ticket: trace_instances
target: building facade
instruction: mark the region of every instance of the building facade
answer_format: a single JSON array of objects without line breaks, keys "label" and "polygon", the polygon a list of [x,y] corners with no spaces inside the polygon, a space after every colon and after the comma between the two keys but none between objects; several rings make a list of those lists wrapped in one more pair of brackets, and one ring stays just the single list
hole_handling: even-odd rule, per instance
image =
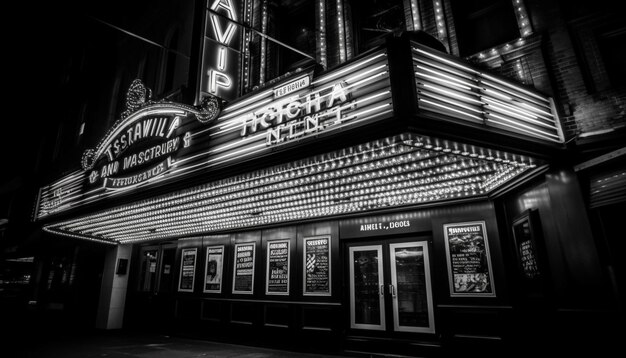
[{"label": "building facade", "polygon": [[331,1],[220,0],[88,7],[56,31],[67,40],[52,104],[59,116],[45,124],[36,170],[40,179],[32,183],[31,222],[14,229],[8,219],[4,254],[13,262],[26,261],[30,268],[28,300],[35,309],[80,317],[79,323],[105,329],[152,329],[203,338],[281,347],[296,350],[371,354],[438,355],[478,350],[484,354],[530,353],[542,346],[561,350],[606,349],[618,335],[610,326],[623,320],[624,267],[619,255],[623,246],[618,225],[626,197],[624,154],[624,27],[609,3],[510,0],[474,1],[435,0]]}]

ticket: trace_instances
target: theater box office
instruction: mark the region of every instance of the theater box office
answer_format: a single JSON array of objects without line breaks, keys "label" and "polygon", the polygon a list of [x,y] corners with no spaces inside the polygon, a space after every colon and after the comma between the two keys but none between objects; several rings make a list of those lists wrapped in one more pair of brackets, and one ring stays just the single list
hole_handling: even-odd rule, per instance
[{"label": "theater box office", "polygon": [[[513,288],[529,267],[520,265],[516,248],[523,244],[512,222],[526,210],[535,209],[540,217],[551,205],[567,206],[572,197],[551,195],[545,192],[572,191],[571,173],[557,166],[563,150],[563,136],[552,99],[534,90],[476,68],[455,57],[414,40],[407,33],[329,71],[304,70],[227,103],[207,94],[199,106],[145,98],[146,88],[138,79],[128,91],[127,109],[95,148],[84,152],[81,168],[41,188],[34,216],[48,233],[99,242],[108,247],[113,261],[128,259],[128,274],[112,278],[126,282],[122,300],[123,325],[175,331],[196,336],[304,349],[428,352],[453,344],[482,344],[491,348],[504,345],[521,331],[515,312],[527,296]],[[564,216],[552,213],[532,228],[548,235],[567,235],[569,229]],[[541,259],[549,261],[556,253],[546,239],[531,242],[543,245]],[[534,295],[534,306],[541,306],[551,295]],[[117,328],[103,317],[100,327]],[[114,308],[101,305],[110,316]]]}]

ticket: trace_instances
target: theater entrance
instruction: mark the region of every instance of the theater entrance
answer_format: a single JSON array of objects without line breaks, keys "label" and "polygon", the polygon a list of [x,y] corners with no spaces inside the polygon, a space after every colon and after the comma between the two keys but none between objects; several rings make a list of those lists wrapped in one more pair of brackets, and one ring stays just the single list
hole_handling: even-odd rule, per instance
[{"label": "theater entrance", "polygon": [[134,293],[129,298],[126,320],[126,326],[158,330],[168,325],[175,315],[174,298],[174,288],[176,271],[175,267],[177,247],[175,243],[163,243],[155,245],[143,246],[138,248],[138,257],[136,257],[134,283],[129,284],[129,289]]},{"label": "theater entrance", "polygon": [[428,241],[420,237],[421,241],[380,240],[350,243],[346,250],[348,266],[350,322],[349,327],[352,334],[379,337],[411,336],[417,333],[432,334],[435,330]]}]

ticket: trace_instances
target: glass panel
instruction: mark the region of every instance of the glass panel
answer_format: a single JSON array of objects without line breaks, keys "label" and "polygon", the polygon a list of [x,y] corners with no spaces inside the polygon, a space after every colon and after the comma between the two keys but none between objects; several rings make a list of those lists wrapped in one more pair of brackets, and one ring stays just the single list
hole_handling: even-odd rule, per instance
[{"label": "glass panel", "polygon": [[143,250],[141,258],[141,274],[140,279],[139,290],[144,291],[153,291],[156,280],[157,271],[157,267],[158,249],[152,249],[150,250]]},{"label": "glass panel", "polygon": [[159,292],[172,292],[173,276],[173,268],[175,261],[176,248],[169,248],[163,250],[160,280],[159,287]]},{"label": "glass panel", "polygon": [[351,291],[352,317],[352,328],[379,329],[384,329],[383,303],[383,298],[380,293],[380,288],[382,284],[382,263],[380,259],[381,253],[381,246],[371,246],[366,248],[350,248],[351,264],[350,270],[352,284]]},{"label": "glass panel", "polygon": [[432,317],[430,282],[427,253],[424,249],[424,244],[414,243],[410,244],[396,244],[390,245],[391,250],[392,270],[392,280],[396,292],[392,292],[395,319],[394,324],[396,330],[420,332],[431,331]]},{"label": "glass panel", "polygon": [[314,65],[315,61],[289,48],[290,47],[315,58],[316,52],[316,35],[317,27],[315,5],[315,0],[287,0],[285,1],[270,1],[268,9],[267,34],[286,46],[280,44],[274,41],[267,41],[267,79],[271,80],[300,68]]}]

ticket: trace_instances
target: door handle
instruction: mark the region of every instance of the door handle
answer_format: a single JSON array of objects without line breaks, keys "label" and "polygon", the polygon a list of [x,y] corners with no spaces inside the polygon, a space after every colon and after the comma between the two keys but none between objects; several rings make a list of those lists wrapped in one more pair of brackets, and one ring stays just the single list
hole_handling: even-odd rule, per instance
[{"label": "door handle", "polygon": [[380,285],[380,291],[379,291],[381,296],[384,296],[384,285]]},{"label": "door handle", "polygon": [[395,286],[392,284],[390,284],[389,287],[389,291],[394,299],[396,296]]}]

